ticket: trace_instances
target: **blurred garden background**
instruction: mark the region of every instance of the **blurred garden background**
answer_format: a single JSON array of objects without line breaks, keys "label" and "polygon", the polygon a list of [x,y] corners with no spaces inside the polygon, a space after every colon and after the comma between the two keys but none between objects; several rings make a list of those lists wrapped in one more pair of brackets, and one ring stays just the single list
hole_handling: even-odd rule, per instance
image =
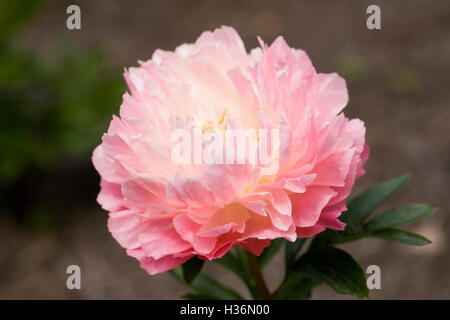
[{"label": "blurred garden background", "polygon": [[[282,34],[290,46],[306,50],[319,72],[337,72],[347,79],[351,102],[344,111],[348,117],[361,118],[366,124],[371,156],[366,166],[366,175],[355,185],[354,192],[404,173],[413,175],[408,187],[388,205],[414,202],[430,203],[440,208],[433,217],[412,225],[410,229],[431,239],[433,244],[423,247],[411,247],[375,239],[365,239],[345,247],[365,268],[372,264],[380,265],[382,276],[381,290],[371,290],[372,299],[450,299],[450,226],[448,197],[450,186],[450,3],[446,0],[425,1],[415,0],[377,1],[356,0],[334,1],[236,1],[193,0],[149,1],[114,1],[0,0],[0,299],[154,299],[179,298],[188,290],[166,274],[150,276],[140,269],[136,260],[127,256],[107,231],[107,215],[95,202],[100,180],[91,163],[91,154],[106,129],[113,114],[118,114],[121,98],[126,89],[122,75],[124,67],[137,65],[137,60],[148,60],[156,48],[171,50],[183,42],[193,42],[202,32],[224,25],[233,26],[242,37],[248,51],[257,45],[256,35],[269,43]],[[242,291],[244,287],[236,277],[212,262],[206,264],[206,272]],[[283,275],[282,252],[264,270],[270,286],[275,287]],[[66,267],[73,264],[80,265],[82,274],[82,290],[68,290],[66,286]],[[81,7],[81,30],[68,30],[66,9],[71,3]],[[381,30],[368,30],[366,8],[377,3],[381,9]],[[314,292],[313,299],[345,298],[324,287]]]}]

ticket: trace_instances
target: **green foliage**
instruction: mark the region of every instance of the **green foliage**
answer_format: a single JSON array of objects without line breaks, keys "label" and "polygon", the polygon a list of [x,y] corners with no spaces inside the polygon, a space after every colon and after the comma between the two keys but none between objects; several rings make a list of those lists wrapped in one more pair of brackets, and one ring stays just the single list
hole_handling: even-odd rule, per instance
[{"label": "green foliage", "polygon": [[311,247],[320,247],[334,245],[357,240],[364,237],[376,237],[412,245],[424,245],[429,243],[429,240],[421,236],[405,231],[392,228],[401,225],[422,219],[432,214],[436,209],[426,204],[414,204],[392,209],[381,214],[366,223],[365,222],[374,211],[378,207],[404,187],[409,179],[409,176],[404,175],[370,188],[360,194],[351,200],[348,205],[348,210],[342,216],[341,220],[347,223],[346,229],[342,231],[327,230],[314,237]]},{"label": "green foliage", "polygon": [[311,250],[301,257],[296,263],[293,268],[294,272],[305,273],[309,278],[325,282],[336,292],[342,294],[349,294],[362,299],[369,299],[369,291],[366,284],[365,274],[363,270],[360,266],[349,254],[342,250],[332,247],[325,247],[317,250]]},{"label": "green foliage", "polygon": [[262,268],[264,268],[271,259],[278,251],[281,247],[283,245],[284,241],[283,239],[276,239],[270,242],[272,243],[266,248],[264,250],[258,258],[259,259],[259,263]]},{"label": "green foliage", "polygon": [[311,278],[310,276],[304,272],[299,272],[291,271],[288,276],[283,282],[279,288],[273,295],[273,299],[278,300],[303,300],[310,299],[312,293],[312,289],[316,286],[320,284],[320,280]]},{"label": "green foliage", "polygon": [[189,284],[193,281],[200,272],[204,264],[204,260],[198,259],[197,257],[193,257],[182,265],[183,277],[185,282]]},{"label": "green foliage", "polygon": [[296,259],[298,254],[305,243],[307,239],[305,238],[298,238],[295,242],[291,243],[292,242],[286,242],[285,249],[285,260],[286,270],[290,270],[294,263]]},{"label": "green foliage", "polygon": [[364,230],[371,231],[377,231],[389,228],[398,226],[419,220],[424,218],[430,215],[434,212],[434,208],[428,205],[424,204],[415,204],[392,209],[381,214],[373,219],[363,226]]},{"label": "green foliage", "polygon": [[350,294],[362,299],[369,299],[369,291],[366,285],[365,273],[358,263],[347,253],[339,249],[332,247],[324,247],[317,250],[310,250],[299,259],[291,269],[286,280],[280,288],[275,294],[276,299],[301,299],[307,299],[311,296],[311,292],[314,287],[323,282],[328,285],[339,294]]},{"label": "green foliage", "polygon": [[238,247],[233,249],[220,259],[217,260],[217,262],[237,275],[246,285],[251,295],[255,299],[260,299],[261,297],[258,286],[258,280],[255,274],[250,261],[247,253],[243,249]]},{"label": "green foliage", "polygon": [[431,241],[422,236],[413,233],[408,231],[391,228],[389,228],[376,231],[372,232],[367,235],[369,237],[376,237],[396,242],[417,246],[422,246],[431,243]]},{"label": "green foliage", "polygon": [[343,213],[340,220],[346,223],[351,227],[355,227],[361,224],[374,210],[404,187],[409,180],[409,175],[403,175],[371,188],[349,201],[347,211]]},{"label": "green foliage", "polygon": [[197,293],[188,293],[184,298],[196,300],[200,299],[223,300],[243,300],[242,296],[233,290],[224,286],[217,281],[203,274],[198,274],[193,281],[189,285],[184,279],[182,267],[178,267],[169,271],[177,280],[183,284],[188,286]]}]

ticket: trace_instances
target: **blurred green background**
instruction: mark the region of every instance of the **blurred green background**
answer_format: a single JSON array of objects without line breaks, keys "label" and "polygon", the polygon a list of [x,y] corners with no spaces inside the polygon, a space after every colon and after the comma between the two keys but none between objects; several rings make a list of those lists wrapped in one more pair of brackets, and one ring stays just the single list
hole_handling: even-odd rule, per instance
[{"label": "blurred green background", "polygon": [[[122,95],[126,89],[122,74],[124,67],[137,65],[137,60],[148,60],[156,48],[171,50],[183,42],[194,42],[201,32],[225,25],[233,26],[242,37],[248,51],[257,45],[257,35],[269,43],[282,34],[290,46],[306,50],[319,72],[337,72],[347,79],[350,96],[349,106],[344,110],[347,116],[364,119],[367,129],[367,141],[371,148],[371,157],[366,166],[367,174],[355,185],[354,192],[407,172],[413,177],[409,187],[390,206],[408,202],[426,202],[441,208],[431,219],[410,226],[411,230],[427,236],[434,244],[423,248],[413,248],[369,238],[346,248],[365,266],[378,264],[382,271],[382,290],[371,291],[372,298],[403,299],[450,298],[450,277],[448,199],[450,175],[450,100],[448,76],[450,72],[450,2],[446,0],[428,2],[417,0],[376,1],[362,0],[284,1],[256,0],[242,1],[194,0],[74,1],[0,0],[0,299],[152,298],[178,298],[187,291],[166,274],[149,277],[107,233],[106,215],[95,202],[99,179],[89,159],[113,115],[118,114]],[[66,266],[78,264],[82,271],[82,291],[66,289]],[[381,8],[382,30],[366,29],[366,7],[377,3]],[[81,7],[81,30],[68,30],[66,9],[72,3]],[[265,271],[270,286],[275,286],[282,276],[282,257],[277,257]],[[220,274],[221,280],[242,291],[239,281],[210,262],[206,267],[207,273]],[[342,298],[322,287],[312,298]]]},{"label": "blurred green background", "polygon": [[17,43],[14,36],[25,25],[43,8],[43,1],[19,0],[21,1],[1,1],[0,6],[0,102],[0,147],[3,151],[0,160],[0,195],[3,208],[27,226],[37,231],[59,224],[63,211],[61,207],[66,206],[68,201],[73,202],[95,193],[97,181],[87,160],[93,148],[97,144],[112,115],[120,104],[121,96],[125,89],[120,70],[111,68],[107,61],[108,55],[99,45],[81,50],[68,39],[62,38],[57,41],[49,54],[40,54],[31,48]]}]

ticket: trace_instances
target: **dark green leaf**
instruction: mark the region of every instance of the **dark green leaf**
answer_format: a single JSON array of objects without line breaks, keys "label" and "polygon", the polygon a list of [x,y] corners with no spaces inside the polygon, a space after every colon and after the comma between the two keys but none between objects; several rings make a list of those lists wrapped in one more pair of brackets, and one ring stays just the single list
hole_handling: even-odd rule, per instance
[{"label": "dark green leaf", "polygon": [[270,246],[266,247],[259,257],[258,258],[261,268],[264,268],[271,259],[278,251],[279,249],[282,245],[284,241],[284,239],[274,239],[276,240],[272,240]]},{"label": "dark green leaf", "polygon": [[369,292],[366,283],[365,273],[358,263],[345,251],[331,247],[327,247],[308,252],[300,258],[294,266],[293,270],[308,275],[311,279],[320,280],[328,284],[335,292],[342,294],[350,294],[363,299],[369,298]]},{"label": "dark green leaf", "polygon": [[298,254],[305,242],[306,242],[307,238],[299,238],[294,242],[286,242],[285,251],[285,262],[287,272],[291,268],[295,261]]},{"label": "dark green leaf", "polygon": [[182,265],[183,275],[184,280],[188,283],[188,284],[192,282],[200,272],[204,264],[204,260],[198,259],[197,257],[193,257]]},{"label": "dark green leaf", "polygon": [[348,242],[355,241],[367,235],[364,234],[362,228],[358,228],[354,229],[350,228],[346,228],[345,230],[341,231],[328,229],[320,233],[314,237],[311,243],[310,247],[313,251],[318,248],[331,246],[333,245],[340,244]]},{"label": "dark green leaf", "polygon": [[311,296],[311,292],[313,287],[319,283],[316,282],[303,273],[299,272],[292,272],[287,279],[283,283],[279,290],[274,294],[274,299],[281,300],[298,300],[309,299]]},{"label": "dark green leaf", "polygon": [[342,233],[346,231],[339,231],[328,229],[313,237],[313,239],[310,245],[310,250],[319,248],[323,247],[327,247],[333,245],[335,241],[337,241],[338,238],[342,237]]},{"label": "dark green leaf", "polygon": [[397,229],[385,229],[381,230],[372,232],[370,236],[375,237],[381,238],[392,241],[403,243],[410,245],[420,246],[429,244],[431,241],[422,236],[413,233],[408,231]]},{"label": "dark green leaf", "polygon": [[242,296],[233,290],[224,286],[217,281],[203,274],[201,274],[191,283],[191,287],[195,290],[200,293],[207,294],[222,300],[243,300]]},{"label": "dark green leaf", "polygon": [[260,293],[256,276],[252,269],[250,260],[247,253],[245,249],[238,247],[235,248],[236,256],[238,260],[238,265],[241,269],[244,274],[243,282],[244,281],[251,295],[255,299],[260,299]]},{"label": "dark green leaf", "polygon": [[252,297],[256,299],[260,298],[259,295],[259,291],[256,276],[252,270],[250,261],[244,249],[239,247],[236,247],[220,259],[214,260],[237,275],[246,285]]},{"label": "dark green leaf", "polygon": [[364,229],[370,231],[375,231],[398,226],[421,219],[430,215],[434,212],[434,208],[428,205],[424,204],[414,204],[396,208],[385,212],[376,217],[364,225]]},{"label": "dark green leaf", "polygon": [[348,210],[343,213],[340,220],[344,222],[349,226],[357,225],[363,223],[368,216],[378,207],[384,202],[398,192],[401,188],[405,186],[409,179],[409,175],[403,175],[401,176],[368,189],[357,196],[350,201],[347,206]]},{"label": "dark green leaf", "polygon": [[238,258],[234,255],[232,251],[229,251],[229,252],[219,259],[217,259],[213,260],[237,275],[237,276],[243,280],[245,280],[245,273],[243,269],[239,266],[240,262]]},{"label": "dark green leaf", "polygon": [[233,290],[223,285],[217,281],[201,273],[189,284],[184,280],[183,276],[183,272],[181,267],[177,267],[169,271],[177,280],[186,285],[194,290],[199,294],[206,295],[210,297],[209,299],[229,300],[243,300],[242,296]]},{"label": "dark green leaf", "polygon": [[183,284],[187,285],[183,277],[183,274],[182,267],[180,266],[177,267],[168,271],[174,278]]}]

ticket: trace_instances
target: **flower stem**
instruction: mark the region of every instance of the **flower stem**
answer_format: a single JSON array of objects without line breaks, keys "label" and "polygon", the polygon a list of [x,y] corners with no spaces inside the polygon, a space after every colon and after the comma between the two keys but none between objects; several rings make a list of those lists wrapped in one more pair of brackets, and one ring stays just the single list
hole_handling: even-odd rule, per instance
[{"label": "flower stem", "polygon": [[259,291],[261,299],[265,300],[269,300],[271,299],[271,295],[269,291],[263,276],[261,270],[259,263],[259,262],[256,256],[248,252],[246,252],[249,258],[252,270],[256,276]]}]

